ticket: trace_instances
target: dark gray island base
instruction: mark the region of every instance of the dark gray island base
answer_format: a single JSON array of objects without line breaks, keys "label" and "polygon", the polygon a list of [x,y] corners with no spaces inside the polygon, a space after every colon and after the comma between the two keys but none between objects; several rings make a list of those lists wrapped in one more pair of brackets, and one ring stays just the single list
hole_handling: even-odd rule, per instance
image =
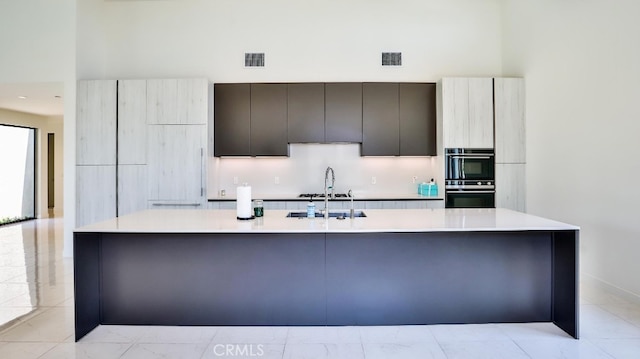
[{"label": "dark gray island base", "polygon": [[355,325],[398,325],[513,322],[552,322],[572,336],[578,339],[578,230],[502,231],[442,231],[411,233],[335,233],[151,233],[75,232],[74,247],[76,342],[100,324],[143,325],[278,325],[332,326]]}]

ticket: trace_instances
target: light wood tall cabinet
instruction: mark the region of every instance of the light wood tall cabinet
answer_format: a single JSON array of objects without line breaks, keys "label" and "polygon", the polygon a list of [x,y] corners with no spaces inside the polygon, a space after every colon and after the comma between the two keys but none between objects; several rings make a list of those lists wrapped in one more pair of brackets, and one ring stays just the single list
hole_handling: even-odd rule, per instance
[{"label": "light wood tall cabinet", "polygon": [[76,225],[80,226],[95,222],[113,218],[116,214],[115,200],[116,196],[116,136],[117,120],[115,103],[117,81],[79,81],[77,85],[76,140]]},{"label": "light wood tall cabinet", "polygon": [[495,106],[495,148],[496,170],[496,206],[521,211],[526,211],[526,151],[525,128],[525,84],[523,78],[494,78]]},{"label": "light wood tall cabinet", "polygon": [[76,227],[149,208],[181,207],[185,206],[200,207],[206,204],[205,190],[209,94],[209,85],[206,79],[165,79],[159,80],[113,80],[79,81],[77,89],[77,174]]},{"label": "light wood tall cabinet", "polygon": [[494,144],[493,129],[493,78],[443,78],[442,83],[442,110],[443,144],[444,148],[493,148]]}]

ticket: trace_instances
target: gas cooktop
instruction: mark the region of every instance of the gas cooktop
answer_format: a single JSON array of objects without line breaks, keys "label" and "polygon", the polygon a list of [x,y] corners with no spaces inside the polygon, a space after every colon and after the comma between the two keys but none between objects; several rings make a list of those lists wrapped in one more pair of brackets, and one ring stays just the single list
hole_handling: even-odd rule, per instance
[{"label": "gas cooktop", "polygon": [[[320,198],[324,198],[324,193],[303,193],[305,194],[301,194],[297,197],[302,198],[316,198],[316,197]],[[334,196],[336,198],[346,198],[348,197],[347,194],[343,193],[335,193]]]}]

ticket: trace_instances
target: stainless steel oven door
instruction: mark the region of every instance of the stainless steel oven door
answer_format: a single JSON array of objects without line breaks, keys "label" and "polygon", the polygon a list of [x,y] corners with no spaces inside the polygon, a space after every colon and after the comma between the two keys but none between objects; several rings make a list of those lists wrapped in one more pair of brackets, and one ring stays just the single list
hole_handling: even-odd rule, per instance
[{"label": "stainless steel oven door", "polygon": [[446,179],[451,180],[468,180],[493,181],[495,177],[494,161],[493,156],[477,156],[455,155],[449,155],[446,157],[447,161],[447,168]]},{"label": "stainless steel oven door", "polygon": [[450,192],[446,192],[445,205],[446,208],[495,208],[495,191],[454,191]]}]

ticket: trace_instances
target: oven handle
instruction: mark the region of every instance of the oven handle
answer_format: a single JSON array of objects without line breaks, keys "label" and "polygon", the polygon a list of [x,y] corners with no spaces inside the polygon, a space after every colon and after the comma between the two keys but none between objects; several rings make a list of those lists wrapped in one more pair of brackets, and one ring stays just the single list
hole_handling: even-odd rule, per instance
[{"label": "oven handle", "polygon": [[463,156],[457,155],[459,156],[449,156],[449,158],[458,159],[491,159],[492,156],[490,155],[476,156],[471,156],[467,155]]}]

